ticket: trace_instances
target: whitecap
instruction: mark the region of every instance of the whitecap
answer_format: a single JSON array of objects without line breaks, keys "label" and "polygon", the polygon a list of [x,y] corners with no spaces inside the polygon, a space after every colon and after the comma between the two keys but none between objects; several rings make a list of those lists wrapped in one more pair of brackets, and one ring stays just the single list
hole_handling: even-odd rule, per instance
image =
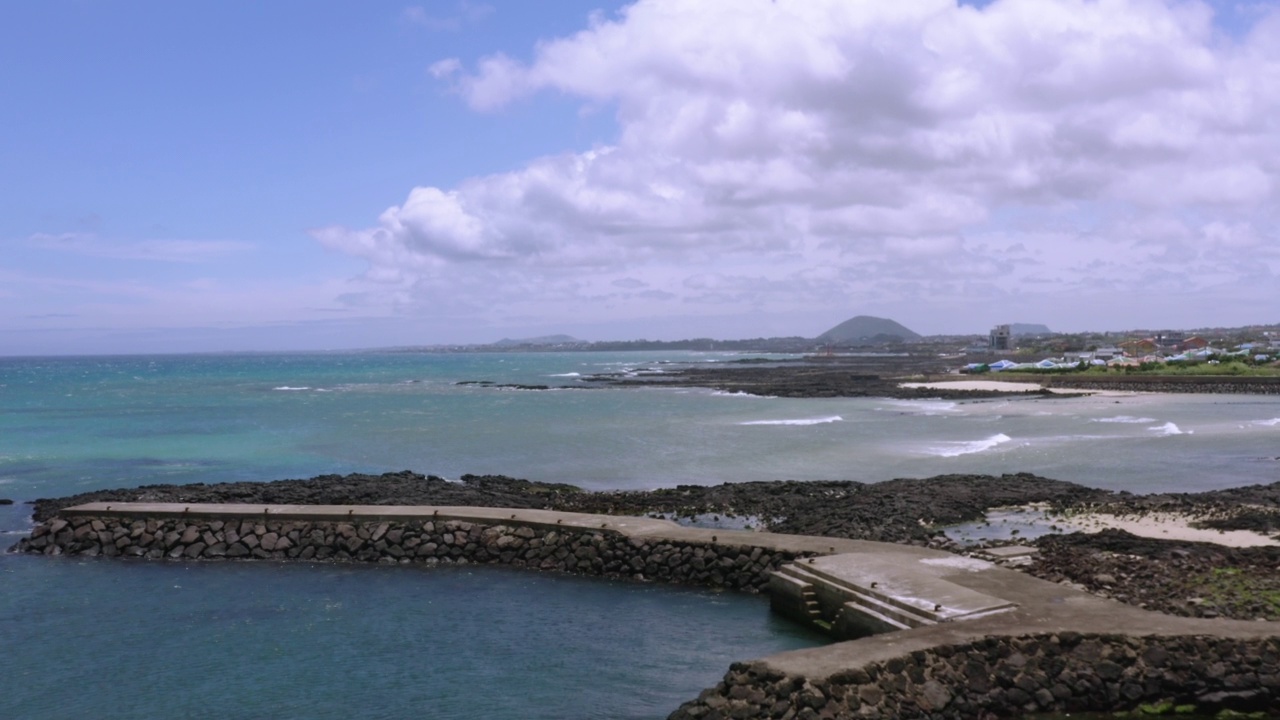
[{"label": "whitecap", "polygon": [[893,407],[887,408],[876,408],[877,410],[888,409],[900,411],[917,411],[927,416],[933,416],[946,413],[950,413],[958,410],[958,403],[944,400],[890,400],[887,404]]},{"label": "whitecap", "polygon": [[1171,436],[1184,434],[1182,430],[1173,422],[1166,422],[1165,424],[1149,428],[1147,429],[1162,436]]},{"label": "whitecap", "polygon": [[738,425],[769,425],[804,426],[839,422],[843,420],[842,416],[837,415],[819,418],[797,419],[763,420],[742,422]]},{"label": "whitecap", "polygon": [[1106,423],[1135,424],[1145,424],[1159,421],[1155,418],[1140,417],[1121,415],[1112,417],[1091,419],[1091,422]]},{"label": "whitecap", "polygon": [[927,452],[932,455],[943,457],[954,457],[982,452],[996,447],[1011,440],[1010,436],[1000,433],[981,440],[949,442],[929,449]]},{"label": "whitecap", "polygon": [[1256,425],[1265,426],[1269,427],[1280,426],[1280,417],[1267,420],[1261,420],[1253,422]]},{"label": "whitecap", "polygon": [[552,374],[548,377],[579,377],[582,375],[577,372],[569,372],[568,373]]},{"label": "whitecap", "polygon": [[280,391],[304,391],[309,390],[312,388],[303,386],[303,387],[280,386],[273,388],[273,390]]}]

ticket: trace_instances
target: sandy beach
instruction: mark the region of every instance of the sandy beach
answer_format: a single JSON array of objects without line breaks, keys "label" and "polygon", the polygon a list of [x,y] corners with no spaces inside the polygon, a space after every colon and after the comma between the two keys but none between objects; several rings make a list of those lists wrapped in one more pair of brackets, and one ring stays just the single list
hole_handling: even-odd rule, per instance
[{"label": "sandy beach", "polygon": [[990,380],[960,380],[958,381],[946,381],[902,383],[898,386],[904,389],[919,389],[945,391],[975,391],[999,393],[1021,393],[1045,391],[1055,395],[1091,395],[1101,397],[1125,397],[1135,395],[1139,391],[1121,390],[1103,390],[1055,386],[1048,388],[1036,383]]},{"label": "sandy beach", "polygon": [[[964,536],[970,541],[987,537],[995,539],[1011,539],[1017,535],[1031,539],[1057,533],[1096,533],[1106,530],[1121,530],[1139,537],[1180,542],[1208,543],[1234,548],[1280,546],[1280,542],[1267,533],[1250,530],[1226,530],[1193,527],[1193,523],[1205,520],[1205,516],[1173,511],[1155,511],[1139,513],[1113,513],[1098,511],[1076,511],[1066,515],[1054,514],[1045,503],[1032,503],[1013,507],[989,509],[985,524],[967,524]],[[1008,532],[1015,529],[1016,535]]]},{"label": "sandy beach", "polygon": [[974,390],[994,392],[1032,392],[1041,390],[1041,386],[1037,383],[1011,382],[983,380],[965,380],[960,381],[925,382],[921,383],[901,383],[900,387],[913,389],[962,390]]},{"label": "sandy beach", "polygon": [[1262,533],[1246,530],[1227,530],[1205,529],[1190,527],[1194,519],[1187,514],[1155,512],[1140,516],[1123,516],[1100,513],[1090,513],[1074,516],[1067,520],[1058,522],[1059,527],[1084,532],[1096,532],[1106,529],[1119,529],[1141,537],[1178,541],[1211,543],[1236,548],[1280,545],[1280,541]]}]

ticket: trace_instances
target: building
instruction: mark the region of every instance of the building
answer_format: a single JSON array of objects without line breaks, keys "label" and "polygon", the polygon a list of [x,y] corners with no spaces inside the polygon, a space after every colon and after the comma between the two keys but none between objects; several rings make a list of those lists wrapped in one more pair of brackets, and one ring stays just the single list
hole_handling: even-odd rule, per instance
[{"label": "building", "polygon": [[1157,350],[1158,346],[1155,340],[1150,338],[1131,340],[1120,343],[1119,346],[1129,356],[1134,357],[1151,354]]},{"label": "building", "polygon": [[1013,348],[1013,339],[1011,326],[1007,324],[995,326],[991,331],[989,337],[989,348],[994,351],[1009,350]]}]

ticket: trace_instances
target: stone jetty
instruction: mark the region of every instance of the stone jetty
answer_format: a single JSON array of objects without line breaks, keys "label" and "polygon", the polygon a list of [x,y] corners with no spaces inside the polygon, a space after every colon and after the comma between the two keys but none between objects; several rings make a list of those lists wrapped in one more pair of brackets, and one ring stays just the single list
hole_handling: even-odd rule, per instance
[{"label": "stone jetty", "polygon": [[1045,712],[1131,709],[1143,703],[1194,705],[1200,710],[1280,710],[1280,635],[1270,623],[1180,618],[1138,609],[980,560],[915,546],[810,536],[688,528],[664,520],[507,508],[91,503],[65,509],[35,527],[14,549],[26,553],[164,560],[318,560],[411,564],[486,562],[543,570],[691,584],[770,594],[775,609],[848,640],[733,665],[722,682],[674,711],[678,720],[865,718],[982,718]]}]

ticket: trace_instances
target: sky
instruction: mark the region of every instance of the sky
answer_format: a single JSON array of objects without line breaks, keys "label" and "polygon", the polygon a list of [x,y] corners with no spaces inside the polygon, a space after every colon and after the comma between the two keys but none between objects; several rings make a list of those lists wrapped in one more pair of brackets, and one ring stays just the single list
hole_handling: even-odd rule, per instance
[{"label": "sky", "polygon": [[480,342],[562,333],[589,340],[814,336],[855,314],[889,317],[922,334],[984,333],[996,323],[1035,322],[1063,332],[1280,323],[1280,2],[1140,0],[676,0],[527,2],[522,0],[192,2],[47,0],[0,5],[0,355],[331,349]]}]

